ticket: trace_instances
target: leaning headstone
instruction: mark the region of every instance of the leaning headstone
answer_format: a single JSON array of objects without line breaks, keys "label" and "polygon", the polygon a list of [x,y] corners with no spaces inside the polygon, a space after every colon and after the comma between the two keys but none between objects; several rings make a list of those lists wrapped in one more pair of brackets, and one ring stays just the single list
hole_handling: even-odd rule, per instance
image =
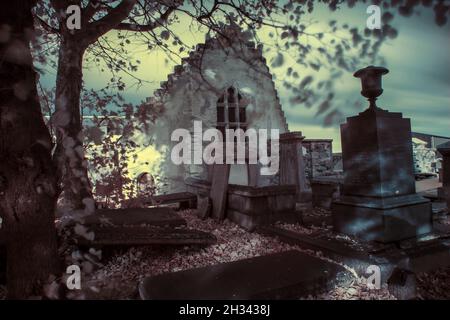
[{"label": "leaning headstone", "polygon": [[210,198],[208,194],[203,192],[199,192],[197,196],[197,216],[202,219],[205,219],[210,216],[212,207],[212,203]]},{"label": "leaning headstone", "polygon": [[297,190],[297,201],[303,200],[304,196],[307,192],[305,172],[305,166],[303,158],[302,143],[304,136],[302,136],[301,132],[288,132],[280,135],[280,166],[279,181],[280,185],[295,185]]},{"label": "leaning headstone", "polygon": [[227,198],[228,184],[230,172],[230,164],[215,164],[213,168],[212,180],[210,193],[210,197],[212,202],[212,206],[211,215],[214,219],[221,220],[225,219],[226,208]]},{"label": "leaning headstone", "polygon": [[383,92],[381,85],[381,76],[389,71],[384,68],[371,66],[356,72],[354,76],[362,79],[362,95],[370,99],[370,107],[357,116],[347,118],[347,123],[341,125],[342,152],[344,175],[343,190],[340,199],[332,203],[333,221],[335,231],[359,237],[366,240],[375,240],[383,242],[397,241],[430,232],[432,228],[431,205],[428,200],[416,194],[413,167],[413,159],[411,141],[411,127],[410,120],[402,117],[401,113],[390,112],[377,107],[375,103],[376,98]]},{"label": "leaning headstone", "polygon": [[215,299],[219,300],[232,299],[293,299],[325,291],[341,281],[345,281],[347,275],[344,268],[336,264],[307,255],[298,251],[294,250],[206,267],[170,273],[149,277],[140,283],[139,290],[141,298],[145,300],[180,300],[204,300]]},{"label": "leaning headstone", "polygon": [[443,156],[442,165],[442,186],[438,190],[438,196],[442,199],[446,199],[447,206],[450,210],[450,142],[448,142],[438,146],[437,149]]}]

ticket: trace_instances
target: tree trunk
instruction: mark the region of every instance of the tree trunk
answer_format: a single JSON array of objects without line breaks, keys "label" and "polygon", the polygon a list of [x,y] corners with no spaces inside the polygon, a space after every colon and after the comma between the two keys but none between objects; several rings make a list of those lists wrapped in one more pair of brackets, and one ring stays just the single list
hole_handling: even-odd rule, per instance
[{"label": "tree trunk", "polygon": [[86,206],[83,200],[89,199],[92,200],[92,192],[90,183],[88,177],[87,162],[84,156],[82,129],[82,121],[80,111],[80,95],[82,87],[82,62],[85,49],[83,44],[69,34],[62,35],[62,37],[59,55],[55,102],[55,113],[53,117],[53,123],[56,129],[57,143],[57,147],[55,153],[55,158],[58,169],[58,175],[63,189],[65,205],[70,209],[82,209]]},{"label": "tree trunk", "polygon": [[[64,198],[69,209],[87,209],[86,200],[93,204],[92,190],[87,173],[87,163],[84,157],[82,130],[82,123],[80,113],[80,94],[82,86],[82,62],[84,53],[87,47],[93,44],[103,35],[114,28],[129,15],[137,0],[122,0],[102,18],[93,22],[89,22],[90,18],[89,13],[81,30],[68,30],[65,18],[60,22],[59,33],[61,40],[59,54],[55,103],[54,125],[56,129],[57,145],[55,160],[57,164],[59,179],[63,186]],[[64,1],[54,1],[53,5],[58,5],[54,9],[58,11],[65,7]]]},{"label": "tree trunk", "polygon": [[29,41],[34,32],[31,10],[36,0],[10,1],[0,12],[0,25],[2,25],[2,40],[0,44],[1,61],[0,66],[0,214],[3,220],[2,232],[6,234],[7,268],[7,284],[8,298],[19,299],[41,294],[42,285],[52,273],[58,276],[58,262],[57,241],[54,220],[54,213],[57,196],[56,170],[52,164],[51,155],[52,144],[50,135],[43,119],[36,89],[36,74],[33,67]]}]

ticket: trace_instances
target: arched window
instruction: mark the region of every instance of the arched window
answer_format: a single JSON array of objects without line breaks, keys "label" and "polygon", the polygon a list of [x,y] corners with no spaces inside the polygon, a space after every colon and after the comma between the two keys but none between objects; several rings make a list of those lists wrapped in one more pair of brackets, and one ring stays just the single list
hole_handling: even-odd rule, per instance
[{"label": "arched window", "polygon": [[217,129],[221,131],[225,135],[225,129],[233,129],[240,128],[246,131],[247,125],[244,99],[237,89],[232,86],[225,90],[224,94],[218,99],[217,106]]}]

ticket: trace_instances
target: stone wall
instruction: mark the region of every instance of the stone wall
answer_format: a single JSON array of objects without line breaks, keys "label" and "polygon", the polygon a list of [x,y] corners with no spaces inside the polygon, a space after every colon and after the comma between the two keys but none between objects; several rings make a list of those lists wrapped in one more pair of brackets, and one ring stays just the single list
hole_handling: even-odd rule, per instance
[{"label": "stone wall", "polygon": [[305,174],[308,180],[319,176],[328,175],[333,172],[333,164],[332,143],[332,139],[304,139],[302,144],[303,146],[303,152],[305,164]]}]

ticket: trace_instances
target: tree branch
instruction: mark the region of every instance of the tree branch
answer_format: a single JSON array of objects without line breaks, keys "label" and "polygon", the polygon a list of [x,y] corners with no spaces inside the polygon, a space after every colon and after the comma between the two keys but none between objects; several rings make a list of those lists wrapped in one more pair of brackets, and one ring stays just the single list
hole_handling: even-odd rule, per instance
[{"label": "tree branch", "polygon": [[158,27],[163,25],[163,23],[167,21],[171,13],[176,10],[177,7],[169,7],[157,20],[149,24],[145,25],[136,24],[130,23],[120,23],[113,29],[120,30],[134,31],[141,32],[147,32],[153,30]]},{"label": "tree branch", "polygon": [[86,39],[89,43],[93,43],[100,37],[104,34],[113,29],[118,25],[125,19],[126,19],[134,6],[137,2],[137,0],[122,0],[122,2],[111,10],[109,13],[102,18],[88,25],[88,29],[86,33]]},{"label": "tree branch", "polygon": [[47,32],[52,33],[59,33],[59,28],[52,27],[51,25],[50,25],[45,21],[41,18],[36,15],[34,15],[35,18],[39,23]]},{"label": "tree branch", "polygon": [[100,0],[90,0],[87,5],[84,9],[82,13],[82,17],[83,19],[82,21],[83,25],[87,25],[92,17],[95,15],[101,5],[102,4],[98,1]]}]

